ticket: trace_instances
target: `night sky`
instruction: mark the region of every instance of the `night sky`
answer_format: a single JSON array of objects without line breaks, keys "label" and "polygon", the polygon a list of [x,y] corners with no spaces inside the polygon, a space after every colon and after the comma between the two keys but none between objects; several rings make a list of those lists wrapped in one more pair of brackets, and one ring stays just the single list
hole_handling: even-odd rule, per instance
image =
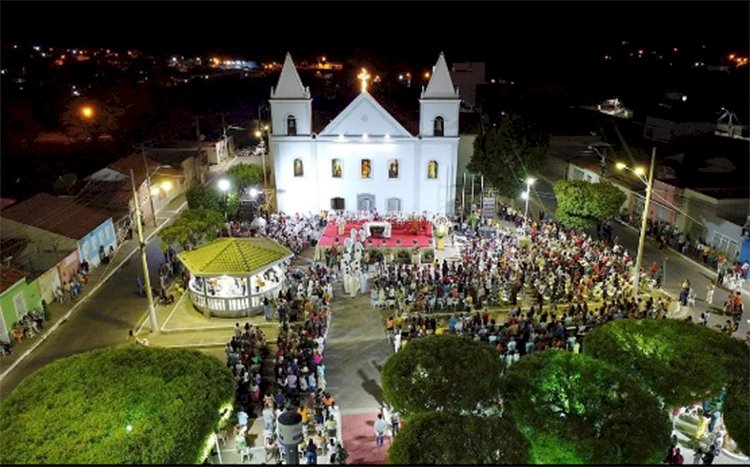
[{"label": "night sky", "polygon": [[739,52],[748,51],[750,2],[423,2],[249,2],[52,2],[2,1],[2,41],[37,41],[47,46],[132,47],[155,53],[237,53],[260,59],[271,58],[281,59],[288,49],[295,57],[326,53],[334,59],[343,60],[357,48],[389,60],[433,62],[439,51],[444,50],[449,61],[479,60],[503,63],[509,66],[526,66],[539,71],[577,63],[586,63],[613,48],[623,40],[645,47],[686,47],[706,44],[722,52],[731,49]]}]

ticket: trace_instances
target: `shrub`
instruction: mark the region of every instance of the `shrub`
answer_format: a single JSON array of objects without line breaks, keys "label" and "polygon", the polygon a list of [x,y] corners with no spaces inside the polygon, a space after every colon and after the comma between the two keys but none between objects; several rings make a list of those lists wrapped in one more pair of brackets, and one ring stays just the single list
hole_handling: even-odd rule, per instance
[{"label": "shrub", "polygon": [[220,421],[220,409],[231,404],[234,396],[234,383],[231,373],[219,360],[192,350],[155,348],[133,346],[93,351],[54,361],[26,378],[0,406],[0,436],[3,446],[0,456],[2,463],[120,464],[187,464],[203,461],[205,442]]},{"label": "shrub", "polygon": [[388,452],[388,460],[389,464],[412,465],[436,464],[449,465],[476,464],[527,464],[528,444],[524,438],[507,418],[468,415],[462,416],[454,413],[436,412],[424,412],[411,417],[395,438]]}]

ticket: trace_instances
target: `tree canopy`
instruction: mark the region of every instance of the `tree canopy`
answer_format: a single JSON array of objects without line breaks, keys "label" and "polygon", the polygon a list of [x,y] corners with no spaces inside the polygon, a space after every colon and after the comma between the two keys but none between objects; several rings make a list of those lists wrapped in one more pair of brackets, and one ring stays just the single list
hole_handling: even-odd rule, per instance
[{"label": "tree canopy", "polygon": [[602,361],[584,355],[555,350],[547,350],[526,355],[512,366],[503,380],[502,390],[508,413],[530,444],[529,462],[537,464],[639,464],[658,463],[662,460],[664,448],[669,445],[671,424],[665,411],[660,409],[658,401],[633,379]]},{"label": "tree canopy", "polygon": [[503,121],[499,126],[490,128],[475,139],[473,156],[468,166],[469,171],[483,175],[486,181],[495,188],[502,195],[514,198],[519,194],[527,176],[538,169],[541,165],[549,144],[549,135],[543,134],[536,128],[520,117],[514,116]]},{"label": "tree canopy", "polygon": [[[675,320],[618,320],[596,328],[586,336],[584,349],[588,355],[608,362],[632,376],[670,407],[685,406],[709,394],[717,394],[721,388],[740,378],[746,385],[750,375],[747,363],[750,359],[750,350],[745,343],[691,322]],[[744,417],[750,416],[746,411]]]},{"label": "tree canopy", "polygon": [[527,464],[528,443],[508,418],[492,417],[482,417],[475,415],[459,415],[455,413],[439,412],[428,412],[413,415],[398,433],[388,451],[388,460],[389,464],[412,465],[438,464],[447,465],[486,464]]},{"label": "tree canopy", "polygon": [[161,233],[162,243],[162,249],[165,250],[173,243],[181,244],[185,250],[215,239],[219,230],[223,228],[224,223],[224,219],[221,213],[207,209],[188,209],[179,216],[170,226],[163,229]]},{"label": "tree canopy", "polygon": [[233,189],[236,189],[239,193],[243,193],[245,189],[258,183],[261,178],[261,170],[257,165],[251,164],[236,164],[227,170],[227,175],[231,181]]},{"label": "tree canopy", "polygon": [[131,346],[93,351],[54,361],[26,378],[0,406],[0,436],[3,446],[0,455],[1,463],[27,464],[189,464],[201,462],[205,452],[206,441],[221,419],[220,409],[231,407],[234,395],[234,383],[231,373],[219,360],[193,350]]},{"label": "tree canopy", "polygon": [[556,218],[564,225],[581,230],[599,223],[618,214],[620,209],[626,198],[625,194],[615,186],[605,182],[595,183],[579,180],[560,180],[555,183],[553,187],[557,201],[557,209],[555,213]]},{"label": "tree canopy", "polygon": [[724,405],[723,418],[730,437],[736,442],[739,449],[747,455],[750,455],[750,381],[746,378],[744,379],[738,378],[728,387],[727,394]]},{"label": "tree canopy", "polygon": [[216,211],[221,211],[221,198],[215,189],[208,186],[201,185],[193,188],[187,192],[186,197],[189,209],[208,209]]},{"label": "tree canopy", "polygon": [[389,403],[405,416],[425,411],[474,410],[478,403],[496,399],[502,368],[498,356],[490,346],[462,337],[450,335],[423,337],[412,341],[402,350],[390,356],[385,362],[381,376],[384,396]]}]

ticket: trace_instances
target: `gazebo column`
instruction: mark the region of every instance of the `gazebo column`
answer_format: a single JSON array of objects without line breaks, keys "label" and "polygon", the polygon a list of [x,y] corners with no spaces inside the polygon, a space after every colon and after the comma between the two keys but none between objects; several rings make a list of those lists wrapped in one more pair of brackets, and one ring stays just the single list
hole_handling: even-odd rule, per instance
[{"label": "gazebo column", "polygon": [[203,277],[202,286],[203,296],[205,305],[203,309],[203,312],[206,317],[209,318],[211,317],[211,311],[209,307],[209,304],[207,290],[207,283],[208,279],[207,277]]}]

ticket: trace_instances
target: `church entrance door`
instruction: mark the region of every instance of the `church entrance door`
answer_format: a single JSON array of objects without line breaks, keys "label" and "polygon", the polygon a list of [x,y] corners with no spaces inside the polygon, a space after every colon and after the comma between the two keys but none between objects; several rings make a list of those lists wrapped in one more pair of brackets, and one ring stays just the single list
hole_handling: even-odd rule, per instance
[{"label": "church entrance door", "polygon": [[375,210],[375,194],[357,194],[357,206],[359,211],[371,211]]}]

